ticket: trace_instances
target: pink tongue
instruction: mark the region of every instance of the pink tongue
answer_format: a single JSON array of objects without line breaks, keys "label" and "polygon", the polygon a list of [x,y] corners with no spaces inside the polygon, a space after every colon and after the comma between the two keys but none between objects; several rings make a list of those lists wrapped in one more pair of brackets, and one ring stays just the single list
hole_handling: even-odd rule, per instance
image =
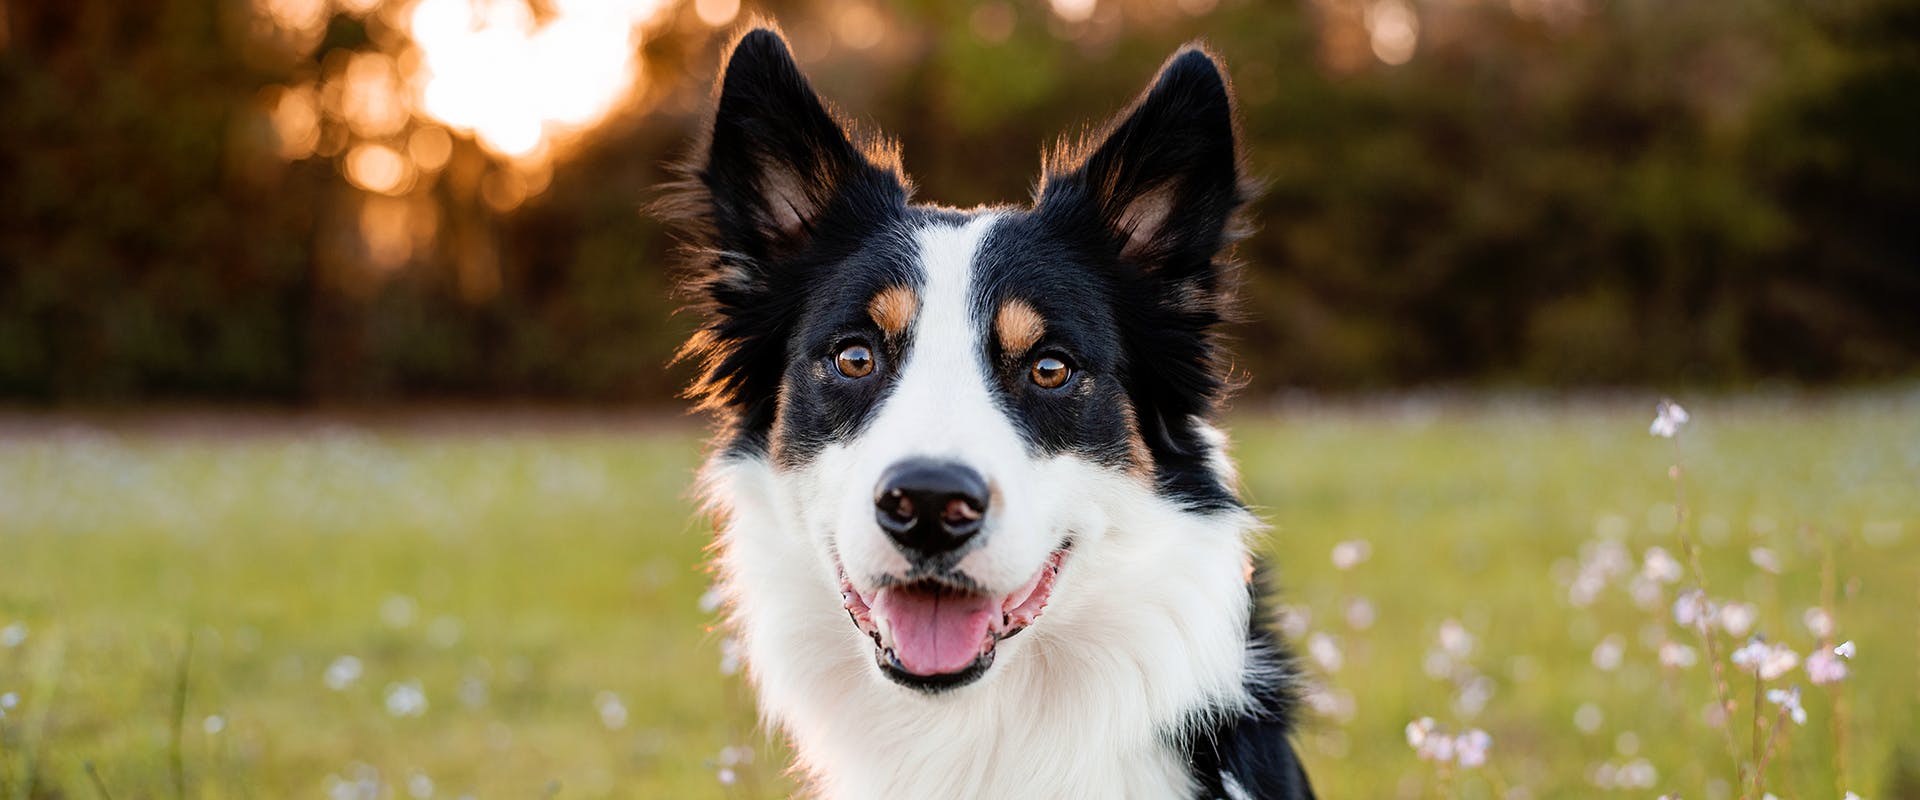
[{"label": "pink tongue", "polygon": [[989,627],[999,613],[994,598],[891,588],[879,592],[874,608],[889,624],[895,656],[907,671],[925,676],[955,673],[970,665],[983,649]]}]

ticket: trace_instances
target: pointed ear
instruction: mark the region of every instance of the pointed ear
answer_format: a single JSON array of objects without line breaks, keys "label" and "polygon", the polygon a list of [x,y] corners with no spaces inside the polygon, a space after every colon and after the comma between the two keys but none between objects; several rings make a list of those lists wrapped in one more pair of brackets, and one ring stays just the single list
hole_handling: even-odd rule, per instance
[{"label": "pointed ear", "polygon": [[[1211,262],[1228,241],[1233,214],[1251,194],[1241,178],[1232,103],[1224,72],[1211,55],[1191,45],[1169,58],[1148,90],[1100,134],[1076,147],[1049,155],[1037,205],[1043,214],[1098,233],[1117,255],[1177,282],[1211,273]],[[1213,281],[1207,277],[1197,289],[1211,290]]]},{"label": "pointed ear", "polygon": [[815,235],[817,223],[846,192],[857,191],[869,200],[905,202],[905,184],[898,171],[897,153],[875,140],[863,151],[822,103],[796,65],[783,38],[771,29],[757,28],[740,37],[731,50],[718,89],[718,98],[709,144],[697,176],[707,190],[713,226],[721,247],[758,258],[797,250]]}]

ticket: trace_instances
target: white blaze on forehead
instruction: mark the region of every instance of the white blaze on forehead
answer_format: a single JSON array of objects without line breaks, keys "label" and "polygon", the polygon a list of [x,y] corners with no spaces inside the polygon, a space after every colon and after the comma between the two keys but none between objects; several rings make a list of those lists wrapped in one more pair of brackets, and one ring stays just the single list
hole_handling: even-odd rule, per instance
[{"label": "white blaze on forehead", "polygon": [[909,458],[951,461],[978,471],[991,488],[987,523],[981,546],[964,559],[961,568],[988,589],[1010,590],[1028,581],[1056,544],[1046,530],[1032,524],[1006,524],[1008,517],[1030,517],[1032,509],[1023,509],[1023,489],[1036,467],[1028,457],[1024,440],[995,397],[994,380],[983,357],[990,321],[974,314],[976,260],[998,217],[985,213],[961,224],[933,224],[912,232],[921,279],[918,308],[911,324],[911,342],[893,386],[870,426],[852,446],[850,476],[860,487],[852,492],[861,505],[848,507],[838,548],[847,572],[857,580],[900,571],[905,565],[890,542],[871,524],[873,487],[883,470]]}]

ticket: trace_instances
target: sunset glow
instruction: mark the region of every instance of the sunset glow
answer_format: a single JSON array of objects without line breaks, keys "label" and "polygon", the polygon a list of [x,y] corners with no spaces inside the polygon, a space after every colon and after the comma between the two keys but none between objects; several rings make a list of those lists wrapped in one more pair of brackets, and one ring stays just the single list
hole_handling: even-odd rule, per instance
[{"label": "sunset glow", "polygon": [[471,133],[486,149],[511,158],[537,157],[553,136],[592,125],[604,117],[635,88],[641,76],[637,60],[640,27],[660,9],[659,0],[557,0],[546,19],[537,19],[524,0],[421,0],[408,18],[408,33],[420,52],[418,72],[411,76],[421,112],[457,131]]}]

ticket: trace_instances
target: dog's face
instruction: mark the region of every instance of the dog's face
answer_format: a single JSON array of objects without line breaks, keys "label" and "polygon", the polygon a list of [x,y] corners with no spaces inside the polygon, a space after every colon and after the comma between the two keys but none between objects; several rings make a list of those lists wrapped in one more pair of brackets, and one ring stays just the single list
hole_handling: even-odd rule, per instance
[{"label": "dog's face", "polygon": [[913,205],[893,150],[877,140],[857,143],[816,97],[776,34],[760,29],[741,38],[728,58],[708,147],[693,165],[686,213],[697,222],[702,253],[695,282],[708,316],[684,352],[704,363],[692,393],[729,423],[720,443],[727,457],[761,459],[772,466],[793,535],[807,537],[825,592],[835,589],[881,673],[905,685],[930,692],[965,685],[991,670],[1002,641],[1036,623],[1080,552],[1099,547],[1125,497],[1145,496],[1201,511],[1234,505],[1203,426],[1222,384],[1213,337],[1224,301],[1219,255],[1242,195],[1228,88],[1215,62],[1199,49],[1176,54],[1144,95],[1101,135],[1048,159],[1034,206],[963,212]]}]

